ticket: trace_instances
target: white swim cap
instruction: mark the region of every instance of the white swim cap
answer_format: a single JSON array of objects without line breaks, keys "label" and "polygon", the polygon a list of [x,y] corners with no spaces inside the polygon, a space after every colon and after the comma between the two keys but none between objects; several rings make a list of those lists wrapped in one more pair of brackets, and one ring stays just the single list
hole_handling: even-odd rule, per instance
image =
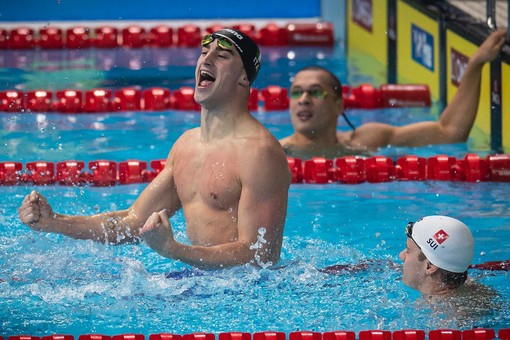
[{"label": "white swim cap", "polygon": [[434,265],[440,268],[451,272],[460,273],[465,272],[473,259],[474,253],[474,239],[469,229],[465,224],[458,220],[447,216],[427,216],[415,222],[412,228],[412,238],[430,262]]}]

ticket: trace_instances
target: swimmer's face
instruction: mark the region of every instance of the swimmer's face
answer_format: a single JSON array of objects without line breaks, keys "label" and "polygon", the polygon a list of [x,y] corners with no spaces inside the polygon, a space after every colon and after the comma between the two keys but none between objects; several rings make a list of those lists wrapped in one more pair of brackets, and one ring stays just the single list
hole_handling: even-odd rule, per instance
[{"label": "swimmer's face", "polygon": [[330,76],[325,72],[321,70],[306,70],[297,73],[290,89],[290,97],[289,104],[292,123],[295,131],[310,136],[316,134],[323,135],[327,130],[331,131],[334,126],[335,132],[337,123],[338,117],[342,110],[342,99],[336,96],[333,88],[331,84]]},{"label": "swimmer's face", "polygon": [[233,88],[240,82],[247,79],[241,57],[236,49],[227,49],[220,46],[217,39],[203,47],[197,62],[196,75],[195,100],[202,105],[205,98],[216,98],[223,101],[231,96],[233,92]]},{"label": "swimmer's face", "polygon": [[424,281],[426,277],[426,273],[428,261],[426,260],[420,261],[419,258],[421,251],[420,249],[412,239],[408,237],[406,243],[406,247],[399,255],[400,259],[404,262],[403,269],[403,283],[412,288],[419,290]]}]

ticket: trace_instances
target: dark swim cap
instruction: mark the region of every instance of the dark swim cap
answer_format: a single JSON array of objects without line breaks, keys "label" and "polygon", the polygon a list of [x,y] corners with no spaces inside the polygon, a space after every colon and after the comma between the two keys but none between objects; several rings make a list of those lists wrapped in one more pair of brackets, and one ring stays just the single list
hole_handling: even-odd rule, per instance
[{"label": "dark swim cap", "polygon": [[239,53],[249,80],[250,84],[252,84],[256,78],[261,64],[261,57],[260,52],[258,46],[250,37],[243,33],[237,30],[233,29],[226,28],[218,31],[214,32],[215,35],[222,36],[232,41]]}]

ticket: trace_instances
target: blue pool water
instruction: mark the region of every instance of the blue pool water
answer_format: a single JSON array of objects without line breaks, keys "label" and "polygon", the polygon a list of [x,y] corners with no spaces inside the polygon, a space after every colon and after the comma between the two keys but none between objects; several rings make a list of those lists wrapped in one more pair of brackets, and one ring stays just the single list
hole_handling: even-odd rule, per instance
[{"label": "blue pool water", "polygon": [[[489,308],[482,308],[487,299],[479,295],[461,315],[453,315],[453,301],[436,308],[402,284],[398,255],[405,245],[404,225],[425,215],[444,214],[459,218],[471,226],[475,239],[475,263],[510,259],[510,187],[508,183],[480,183],[423,181],[352,185],[336,184],[321,185],[295,184],[291,186],[280,268],[259,270],[249,266],[209,272],[198,271],[180,263],[163,258],[143,244],[116,247],[32,231],[18,221],[16,208],[33,186],[0,186],[0,336],[20,334],[43,335],[58,333],[74,334],[173,333],[242,331],[349,330],[383,329],[387,330],[488,327],[496,329],[510,327],[510,301],[509,272],[470,270],[472,278],[495,291]],[[198,112],[134,112],[73,115],[0,113],[0,161],[115,160],[137,159],[147,161],[165,158],[172,144],[182,132],[199,124]],[[104,68],[105,57],[99,57],[91,49],[83,59],[69,59],[69,50],[45,59],[36,51],[26,51],[25,65],[21,66],[4,58],[0,75],[2,86],[27,90],[41,86],[46,89],[132,85],[176,87],[192,83],[195,50],[177,52],[165,66],[151,64],[145,55],[141,68],[131,67],[127,57],[137,53],[159,54],[163,51],[109,51],[115,61]],[[73,187],[55,186],[37,187],[50,201],[56,211],[71,214],[89,214],[127,208],[144,189],[145,183],[111,187]],[[268,49],[263,50],[264,68],[255,85],[260,88],[271,84],[287,86],[289,77],[304,64],[321,63],[333,69],[342,79],[367,79],[366,75],[356,74],[347,66],[341,49],[303,49],[298,50]],[[405,110],[353,110],[349,114],[356,125],[372,120],[402,124],[436,117],[438,108]],[[394,156],[410,153],[427,156],[443,153],[462,158],[469,150],[469,144],[409,149],[384,148],[379,154]],[[253,112],[279,139],[291,133],[288,112]],[[368,264],[366,269],[335,275],[319,271],[331,264]],[[179,213],[171,219],[178,239],[187,243],[183,216]]]}]

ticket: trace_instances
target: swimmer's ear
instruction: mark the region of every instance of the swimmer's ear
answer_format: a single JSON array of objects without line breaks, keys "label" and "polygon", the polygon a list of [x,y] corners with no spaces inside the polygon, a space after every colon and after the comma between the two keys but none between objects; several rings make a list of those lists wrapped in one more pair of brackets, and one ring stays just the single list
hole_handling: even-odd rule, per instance
[{"label": "swimmer's ear", "polygon": [[434,265],[429,262],[427,262],[427,268],[426,270],[427,274],[431,275],[437,271],[440,268]]},{"label": "swimmer's ear", "polygon": [[249,87],[250,86],[250,82],[249,81],[246,73],[244,73],[240,81],[239,82],[240,85],[247,86]]}]

